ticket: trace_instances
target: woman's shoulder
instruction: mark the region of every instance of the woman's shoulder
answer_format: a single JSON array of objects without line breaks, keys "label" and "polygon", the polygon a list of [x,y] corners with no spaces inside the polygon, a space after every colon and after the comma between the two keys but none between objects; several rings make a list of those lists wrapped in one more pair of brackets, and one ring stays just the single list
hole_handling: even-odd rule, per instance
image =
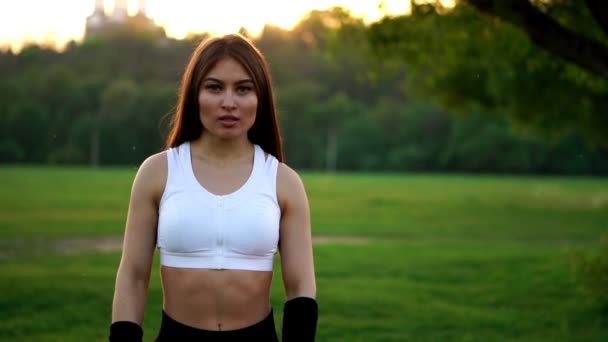
[{"label": "woman's shoulder", "polygon": [[160,171],[166,171],[168,162],[167,159],[168,149],[163,151],[159,152],[149,156],[142,162],[139,168],[138,172],[156,174]]},{"label": "woman's shoulder", "polygon": [[286,183],[297,182],[301,182],[301,179],[298,173],[292,168],[283,162],[279,162],[278,164],[277,175],[277,181],[288,182]]},{"label": "woman's shoulder", "polygon": [[134,187],[137,186],[144,188],[146,192],[152,193],[155,197],[160,197],[164,189],[168,172],[167,149],[166,151],[159,152],[149,156],[142,162],[137,172]]},{"label": "woman's shoulder", "polygon": [[299,174],[293,168],[282,162],[278,163],[277,178],[277,193],[281,208],[288,202],[293,201],[299,201],[303,198],[306,199],[304,184]]}]

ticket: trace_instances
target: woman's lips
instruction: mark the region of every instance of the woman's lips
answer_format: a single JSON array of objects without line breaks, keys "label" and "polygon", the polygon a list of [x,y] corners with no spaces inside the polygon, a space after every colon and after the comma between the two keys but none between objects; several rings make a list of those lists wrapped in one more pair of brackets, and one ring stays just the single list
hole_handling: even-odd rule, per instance
[{"label": "woman's lips", "polygon": [[221,116],[219,119],[220,123],[225,127],[232,127],[234,126],[238,123],[239,119],[235,116],[228,115],[224,116]]}]

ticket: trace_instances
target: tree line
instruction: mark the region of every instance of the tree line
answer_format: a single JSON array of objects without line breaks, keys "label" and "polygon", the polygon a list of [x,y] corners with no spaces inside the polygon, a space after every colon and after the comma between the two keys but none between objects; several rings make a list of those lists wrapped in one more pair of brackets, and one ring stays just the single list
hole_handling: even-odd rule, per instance
[{"label": "tree line", "polygon": [[[476,82],[461,75],[480,73],[482,78],[494,72],[523,77],[524,72],[534,85],[548,78],[544,68],[564,67],[557,60],[541,53],[534,58],[538,72],[532,73],[504,60],[498,60],[500,70],[484,68],[486,60],[480,58],[481,67],[475,69],[475,61],[481,54],[467,55],[463,41],[447,40],[444,45],[428,36],[456,27],[480,24],[457,20],[472,17],[470,9],[457,9],[445,25],[446,14],[439,14],[434,6],[431,11],[418,9],[405,19],[389,19],[370,27],[341,8],[311,12],[289,31],[268,24],[259,36],[252,38],[267,58],[272,72],[287,162],[295,168],[317,170],[526,173],[553,174],[608,174],[608,153],[603,145],[594,143],[583,130],[574,129],[558,135],[539,134],[532,126],[520,125],[507,110],[514,107],[524,116],[525,100],[531,103],[529,110],[538,127],[551,128],[554,123],[551,111],[568,100],[549,96],[577,89],[563,79],[543,94],[532,93],[523,99],[511,82],[501,85],[506,75],[496,75],[490,81]],[[17,54],[7,50],[0,54],[0,164],[139,165],[148,155],[162,150],[170,116],[175,106],[181,74],[193,49],[207,35],[196,35],[183,40],[175,40],[143,32],[116,31],[112,34],[70,44],[61,52],[35,45],[27,46]],[[522,44],[521,37],[506,27],[492,27],[496,44]],[[584,115],[592,98],[588,96],[574,105],[567,105],[560,115]],[[585,74],[578,74],[577,82],[602,90],[606,84]],[[495,47],[486,41],[475,46],[478,51]],[[396,29],[409,36],[393,39]],[[546,109],[530,97],[546,100]],[[474,98],[480,95],[488,97],[487,104]],[[444,59],[435,55],[443,47]]]}]

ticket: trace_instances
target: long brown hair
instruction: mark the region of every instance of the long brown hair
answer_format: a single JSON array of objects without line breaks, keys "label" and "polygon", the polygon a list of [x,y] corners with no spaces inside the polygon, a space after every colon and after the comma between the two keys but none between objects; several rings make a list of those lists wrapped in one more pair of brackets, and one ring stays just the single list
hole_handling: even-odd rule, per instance
[{"label": "long brown hair", "polygon": [[252,143],[260,145],[264,151],[275,156],[279,161],[283,161],[283,152],[272,87],[272,82],[267,62],[259,50],[246,38],[239,34],[230,34],[220,37],[211,38],[200,43],[192,55],[183,76],[176,110],[171,121],[171,128],[166,141],[166,148],[175,147],[185,142],[197,139],[204,131],[199,115],[198,97],[203,79],[219,60],[228,57],[232,58],[242,65],[253,79],[255,91],[258,98],[258,103],[255,122],[248,132],[248,138]]}]

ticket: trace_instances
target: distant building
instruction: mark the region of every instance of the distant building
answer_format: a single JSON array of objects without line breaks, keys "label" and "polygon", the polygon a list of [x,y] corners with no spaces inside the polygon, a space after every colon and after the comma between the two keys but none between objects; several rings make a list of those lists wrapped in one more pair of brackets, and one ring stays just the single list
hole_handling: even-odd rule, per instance
[{"label": "distant building", "polygon": [[156,24],[146,14],[147,0],[139,0],[137,14],[134,16],[128,16],[128,0],[114,0],[114,9],[110,15],[106,15],[105,10],[105,0],[95,0],[95,11],[86,19],[85,39],[97,36],[110,34],[114,32],[128,30],[141,31],[160,34],[158,35],[166,38],[164,29]]}]

